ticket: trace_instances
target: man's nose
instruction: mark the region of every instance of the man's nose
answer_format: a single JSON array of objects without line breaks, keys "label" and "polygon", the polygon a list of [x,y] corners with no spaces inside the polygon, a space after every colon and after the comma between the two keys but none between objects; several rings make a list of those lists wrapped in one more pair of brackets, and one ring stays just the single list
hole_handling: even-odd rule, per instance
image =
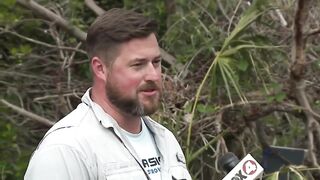
[{"label": "man's nose", "polygon": [[156,66],[152,63],[151,62],[148,66],[147,70],[146,71],[145,80],[148,81],[159,81],[157,80],[161,79],[161,66]]}]

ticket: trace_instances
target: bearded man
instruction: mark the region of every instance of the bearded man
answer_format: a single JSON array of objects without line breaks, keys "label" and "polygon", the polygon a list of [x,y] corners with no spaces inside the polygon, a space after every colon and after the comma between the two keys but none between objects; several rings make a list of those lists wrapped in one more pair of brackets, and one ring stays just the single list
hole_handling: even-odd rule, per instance
[{"label": "bearded man", "polygon": [[77,108],[53,126],[46,134],[35,151],[29,163],[25,178],[27,180],[138,180],[153,180],[192,179],[186,167],[185,158],[180,146],[172,133],[160,124],[152,120],[149,116],[155,112],[159,107],[162,89],[161,70],[161,60],[160,51],[155,32],[157,27],[155,21],[138,13],[123,9],[111,9],[99,17],[89,28],[86,41],[86,46],[93,77],[92,87],[87,90]]}]

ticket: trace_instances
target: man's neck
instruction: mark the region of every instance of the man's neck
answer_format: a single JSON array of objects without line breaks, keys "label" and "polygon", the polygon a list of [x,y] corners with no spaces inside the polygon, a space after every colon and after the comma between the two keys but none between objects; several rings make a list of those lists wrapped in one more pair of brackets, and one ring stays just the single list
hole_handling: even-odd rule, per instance
[{"label": "man's neck", "polygon": [[141,117],[139,116],[133,116],[123,112],[117,108],[107,99],[105,94],[104,92],[102,93],[97,90],[93,87],[91,93],[91,97],[92,101],[101,106],[104,111],[116,120],[119,126],[123,129],[131,133],[138,134],[141,130]]}]

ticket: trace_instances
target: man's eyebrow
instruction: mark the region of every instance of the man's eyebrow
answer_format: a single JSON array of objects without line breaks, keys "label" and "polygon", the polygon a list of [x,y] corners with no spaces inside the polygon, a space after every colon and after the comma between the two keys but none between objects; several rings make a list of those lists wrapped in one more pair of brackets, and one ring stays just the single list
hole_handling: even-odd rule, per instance
[{"label": "man's eyebrow", "polygon": [[[137,58],[133,59],[134,62],[147,61],[147,59],[145,58]],[[155,60],[162,59],[162,57],[163,56],[159,55],[155,57],[151,60]]]},{"label": "man's eyebrow", "polygon": [[162,59],[162,57],[163,56],[159,55],[157,56],[152,60]]},{"label": "man's eyebrow", "polygon": [[148,60],[144,58],[143,58],[136,58],[131,61],[133,62],[143,62]]}]

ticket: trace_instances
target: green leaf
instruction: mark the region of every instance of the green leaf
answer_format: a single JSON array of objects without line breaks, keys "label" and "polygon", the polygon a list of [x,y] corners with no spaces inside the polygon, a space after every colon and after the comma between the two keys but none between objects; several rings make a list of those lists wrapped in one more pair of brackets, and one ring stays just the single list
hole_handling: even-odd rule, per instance
[{"label": "green leaf", "polygon": [[275,97],[273,96],[267,96],[266,98],[268,103],[270,103],[274,101],[275,99]]},{"label": "green leaf", "polygon": [[216,111],[217,109],[217,107],[213,106],[211,106],[203,104],[198,104],[197,106],[197,110],[201,113],[211,113]]},{"label": "green leaf", "polygon": [[187,159],[187,165],[193,160],[199,156],[204,152],[213,144],[216,142],[222,137],[228,133],[228,131],[223,131],[223,132],[219,134],[199,149],[198,149],[194,152],[193,153],[188,155],[186,161]]},{"label": "green leaf", "polygon": [[32,49],[30,45],[20,45],[20,46],[12,48],[10,51],[12,55],[16,57],[20,57],[30,54],[32,51]]},{"label": "green leaf", "polygon": [[206,106],[203,104],[198,104],[197,109],[200,113],[205,113],[206,111]]},{"label": "green leaf", "polygon": [[239,59],[236,65],[237,65],[238,69],[242,71],[246,71],[248,69],[249,65],[248,61],[244,59]]},{"label": "green leaf", "polygon": [[271,9],[270,7],[267,7],[267,1],[259,0],[255,0],[257,1],[252,1],[254,2],[244,14],[241,18],[236,26],[226,40],[225,40],[221,51],[225,51],[223,50],[228,47],[233,39],[241,32],[246,28],[260,16]]},{"label": "green leaf", "polygon": [[2,2],[1,1],[0,5],[4,5],[8,7],[9,7],[13,6],[16,2],[16,0],[1,0]]},{"label": "green leaf", "polygon": [[[218,63],[222,77],[223,77],[223,80],[225,84],[225,88],[226,88],[230,103],[232,104],[231,92],[230,90],[229,83],[225,74],[225,68],[223,67],[223,63]],[[222,61],[223,62],[221,59],[220,62]]]},{"label": "green leaf", "polygon": [[266,178],[266,180],[278,180],[279,176],[279,171],[272,173],[271,175]]},{"label": "green leaf", "polygon": [[233,48],[232,48],[225,50],[222,54],[222,56],[229,56],[238,52],[242,49],[254,48],[257,49],[267,49],[278,48],[281,46],[262,46],[251,44],[242,44],[244,45],[239,45]]},{"label": "green leaf", "polygon": [[290,171],[294,173],[294,174],[298,180],[304,180],[305,179],[302,173],[298,171],[299,170],[292,166],[289,166]]},{"label": "green leaf", "polygon": [[240,98],[242,102],[246,101],[246,97],[244,96],[238,83],[239,78],[237,74],[234,71],[232,67],[233,64],[234,66],[234,59],[225,57],[221,57],[216,61],[218,61],[222,76],[224,81],[227,86],[226,87],[227,89],[230,102],[232,104],[230,89],[228,84],[230,83],[237,93]]},{"label": "green leaf", "polygon": [[279,83],[271,83],[270,86],[274,91],[278,91],[282,89],[283,85]]},{"label": "green leaf", "polygon": [[286,97],[286,93],[282,92],[279,93],[275,95],[275,100],[278,102],[283,102],[283,101]]}]

